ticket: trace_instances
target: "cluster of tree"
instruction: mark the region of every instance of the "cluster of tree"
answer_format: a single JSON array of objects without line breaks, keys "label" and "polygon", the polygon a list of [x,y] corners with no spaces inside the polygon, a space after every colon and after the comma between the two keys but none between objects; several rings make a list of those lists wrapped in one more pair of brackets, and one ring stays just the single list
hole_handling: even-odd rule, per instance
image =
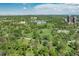
[{"label": "cluster of tree", "polygon": [[[79,49],[78,49],[79,44],[78,40],[79,42],[78,38],[79,40],[78,33],[79,35],[78,31],[75,35],[74,32],[75,34],[75,29],[76,29],[79,27],[75,25],[77,24],[69,25],[65,23],[64,22],[63,17],[66,17],[64,16],[0,16],[0,55],[13,56],[62,56],[60,55],[64,56],[68,56],[79,55]],[[34,21],[36,20],[43,20],[47,23],[42,24],[44,23],[40,24],[37,24],[33,22],[30,21]],[[68,34],[64,33],[57,33],[57,30],[65,30],[63,29],[71,31]],[[38,18],[35,18],[36,17]]]}]

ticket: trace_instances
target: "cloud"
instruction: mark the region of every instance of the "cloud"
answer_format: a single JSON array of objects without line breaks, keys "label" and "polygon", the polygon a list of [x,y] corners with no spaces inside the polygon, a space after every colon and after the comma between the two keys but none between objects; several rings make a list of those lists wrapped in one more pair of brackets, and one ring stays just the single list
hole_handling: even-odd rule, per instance
[{"label": "cloud", "polygon": [[50,14],[48,15],[53,14],[78,14],[79,12],[79,5],[66,4],[41,4],[43,5],[38,5],[33,8],[30,12],[33,14],[45,14],[43,15],[48,14]]},{"label": "cloud", "polygon": [[52,8],[52,4],[41,4],[43,5],[38,5],[33,8],[36,9],[46,9],[44,10],[48,9],[51,9]]},{"label": "cloud", "polygon": [[28,8],[24,7],[22,8],[25,10]]},{"label": "cloud", "polygon": [[[35,7],[29,6],[28,9],[24,3],[23,9],[22,10],[14,11],[13,14],[17,13],[15,14],[18,15],[61,15],[65,14],[66,16],[66,14],[71,15],[69,14],[79,15],[79,5],[71,4],[42,4],[34,6]],[[4,13],[6,12],[2,13],[2,14],[6,14]],[[9,14],[11,15],[10,12]],[[30,8],[32,9],[29,9]]]}]

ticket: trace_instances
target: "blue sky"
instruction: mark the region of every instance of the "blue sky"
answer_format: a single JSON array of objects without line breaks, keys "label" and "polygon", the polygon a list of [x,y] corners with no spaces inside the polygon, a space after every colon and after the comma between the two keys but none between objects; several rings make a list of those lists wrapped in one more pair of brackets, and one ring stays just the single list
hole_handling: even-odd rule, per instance
[{"label": "blue sky", "polygon": [[77,4],[57,4],[43,3],[0,3],[0,15],[55,15],[66,14],[70,14],[79,15],[79,5]]}]

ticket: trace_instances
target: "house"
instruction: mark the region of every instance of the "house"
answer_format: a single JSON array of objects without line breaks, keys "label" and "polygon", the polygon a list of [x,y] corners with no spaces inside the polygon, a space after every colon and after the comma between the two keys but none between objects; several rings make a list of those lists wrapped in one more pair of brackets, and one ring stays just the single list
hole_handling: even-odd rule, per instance
[{"label": "house", "polygon": [[43,20],[34,20],[30,22],[33,22],[31,23],[42,24],[46,24],[47,22]]},{"label": "house", "polygon": [[34,16],[35,17],[31,17],[32,20],[36,20],[38,18]]}]

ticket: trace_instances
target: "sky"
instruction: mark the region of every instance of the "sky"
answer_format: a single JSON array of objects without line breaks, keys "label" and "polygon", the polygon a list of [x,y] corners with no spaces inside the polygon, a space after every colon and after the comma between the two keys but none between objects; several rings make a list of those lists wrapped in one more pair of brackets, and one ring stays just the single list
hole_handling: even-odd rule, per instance
[{"label": "sky", "polygon": [[0,3],[0,15],[79,15],[79,4],[69,4],[61,3],[63,4],[51,3]]},{"label": "sky", "polygon": [[79,0],[0,0],[0,3],[73,3],[74,4],[75,3],[79,4]]}]

